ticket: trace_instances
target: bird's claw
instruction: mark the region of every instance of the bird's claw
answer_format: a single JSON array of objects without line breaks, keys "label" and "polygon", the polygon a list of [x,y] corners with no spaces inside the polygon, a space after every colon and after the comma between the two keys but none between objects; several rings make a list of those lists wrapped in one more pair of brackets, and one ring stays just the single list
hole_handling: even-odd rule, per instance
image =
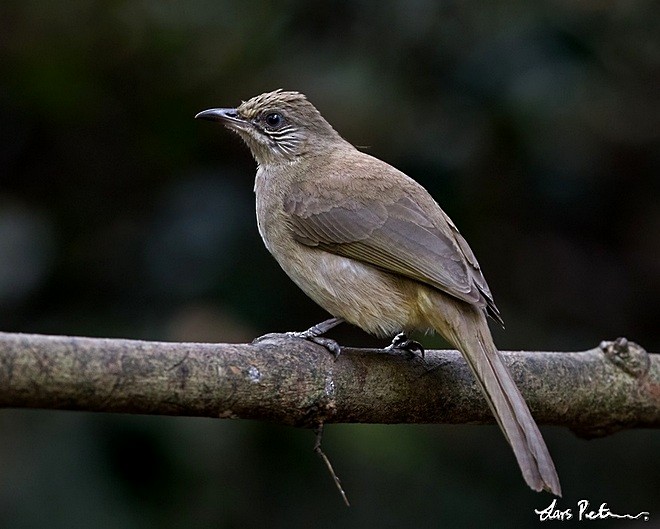
[{"label": "bird's claw", "polygon": [[336,358],[338,358],[341,352],[341,346],[334,340],[316,335],[309,329],[306,331],[287,332],[286,335],[301,339],[307,340],[324,347]]},{"label": "bird's claw", "polygon": [[425,350],[419,342],[409,339],[405,333],[401,332],[394,337],[390,345],[383,350],[388,351],[404,351],[413,356],[414,356],[416,352],[420,354],[423,360],[425,357]]}]

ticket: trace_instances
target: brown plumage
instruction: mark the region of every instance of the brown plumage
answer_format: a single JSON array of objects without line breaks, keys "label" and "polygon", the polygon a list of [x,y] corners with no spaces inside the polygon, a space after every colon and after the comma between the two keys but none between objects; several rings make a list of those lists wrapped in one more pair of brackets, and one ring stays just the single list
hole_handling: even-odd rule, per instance
[{"label": "brown plumage", "polygon": [[358,150],[340,136],[302,94],[278,90],[252,98],[235,109],[210,109],[196,116],[222,122],[246,141],[259,165],[255,183],[258,228],[266,246],[293,281],[326,311],[377,336],[389,336],[415,330],[438,332],[463,353],[516,456],[526,482],[532,489],[561,494],[558,478],[548,450],[524,400],[495,347],[487,324],[486,313],[502,321],[474,254],[447,215],[421,185],[388,164]]}]

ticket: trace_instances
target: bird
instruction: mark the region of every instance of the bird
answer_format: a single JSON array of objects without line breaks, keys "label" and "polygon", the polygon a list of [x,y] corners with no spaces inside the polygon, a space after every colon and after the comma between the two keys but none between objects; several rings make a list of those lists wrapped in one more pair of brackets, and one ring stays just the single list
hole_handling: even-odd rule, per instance
[{"label": "bird", "polygon": [[198,113],[194,118],[220,122],[243,139],[257,162],[255,184],[257,227],[266,247],[293,282],[333,317],[295,335],[326,346],[337,355],[340,350],[336,343],[321,335],[342,322],[348,322],[373,335],[394,338],[390,348],[424,351],[419,344],[406,338],[411,331],[437,332],[463,354],[518,462],[524,479],[531,489],[561,496],[559,479],[549,451],[527,405],[495,345],[488,325],[487,316],[502,324],[502,318],[473,252],[450,218],[422,185],[387,163],[356,148],[332,127],[303,93],[279,89],[250,98],[234,108],[212,108]]}]

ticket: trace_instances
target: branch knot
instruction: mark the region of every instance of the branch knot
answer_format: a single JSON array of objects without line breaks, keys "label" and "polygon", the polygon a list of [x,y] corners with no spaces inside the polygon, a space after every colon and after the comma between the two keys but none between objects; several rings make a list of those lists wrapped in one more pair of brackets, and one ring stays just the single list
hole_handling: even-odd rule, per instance
[{"label": "branch knot", "polygon": [[633,342],[628,341],[625,337],[620,337],[613,341],[602,341],[599,346],[608,360],[621,369],[632,376],[639,379],[643,378],[648,373],[651,364],[649,356],[645,349]]}]

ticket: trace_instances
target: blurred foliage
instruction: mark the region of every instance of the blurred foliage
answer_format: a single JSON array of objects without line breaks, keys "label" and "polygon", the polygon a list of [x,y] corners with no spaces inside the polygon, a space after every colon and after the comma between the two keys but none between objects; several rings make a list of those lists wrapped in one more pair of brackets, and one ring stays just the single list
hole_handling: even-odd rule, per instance
[{"label": "blurred foliage", "polygon": [[[258,93],[280,87],[303,91],[344,137],[421,181],[454,219],[477,254],[508,326],[506,332],[494,329],[500,348],[582,350],[621,334],[659,352],[660,276],[660,91],[660,29],[655,2],[442,2],[422,0],[372,2],[164,1],[3,1],[0,15],[0,330],[177,340],[244,341],[267,331],[303,329],[327,316],[294,287],[263,248],[256,231],[251,190],[255,166],[247,150],[233,134],[191,118],[203,108],[234,105]],[[311,433],[252,423],[6,410],[0,414],[0,527],[294,527],[298,525],[363,527],[536,526],[533,510],[548,506],[550,498],[526,491],[507,446],[495,427],[336,426],[328,428],[326,447],[355,506],[345,511],[312,448]],[[660,511],[660,440],[656,432],[629,432],[589,443],[561,430],[546,432],[566,494],[559,507],[574,507],[577,498],[607,503],[616,512]],[[347,344],[374,344],[374,339],[347,327],[332,334]]]}]

